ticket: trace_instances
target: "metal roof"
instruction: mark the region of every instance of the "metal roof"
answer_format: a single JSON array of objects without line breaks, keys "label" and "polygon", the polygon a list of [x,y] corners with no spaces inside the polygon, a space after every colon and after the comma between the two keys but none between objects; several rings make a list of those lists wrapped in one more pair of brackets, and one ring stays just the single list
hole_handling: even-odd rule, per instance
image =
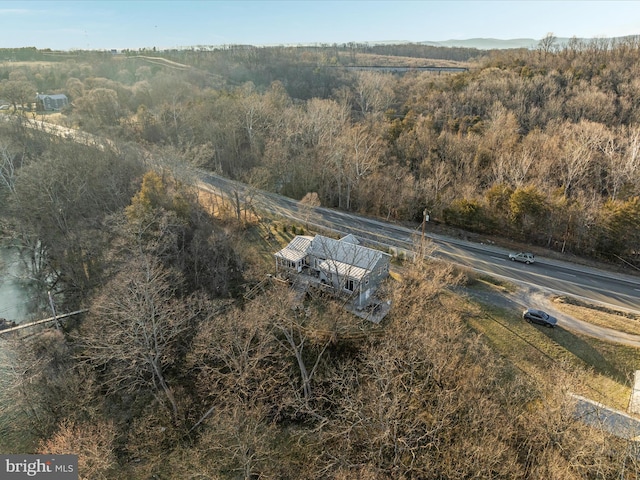
[{"label": "metal roof", "polygon": [[298,235],[290,242],[286,248],[291,248],[289,249],[300,251],[307,252],[312,242],[313,238],[309,236],[302,236]]},{"label": "metal roof", "polygon": [[336,240],[326,237],[317,234],[312,241],[310,253],[319,258],[326,259],[347,264],[369,270],[373,269],[380,259],[389,255],[380,251],[345,241]]},{"label": "metal roof", "polygon": [[67,96],[64,94],[37,94],[37,98],[40,99],[50,98],[53,99],[67,99]]},{"label": "metal roof", "polygon": [[326,272],[333,273],[337,273],[341,277],[349,277],[358,280],[362,280],[370,271],[370,270],[362,268],[349,264],[333,260],[324,260],[318,263],[318,268]]},{"label": "metal roof", "polygon": [[276,257],[288,260],[292,262],[296,262],[302,259],[306,256],[307,253],[285,248],[274,254]]},{"label": "metal roof", "polygon": [[357,279],[361,279],[375,268],[380,259],[391,256],[383,252],[359,245],[356,236],[348,235],[340,240],[336,240],[328,237],[317,235],[315,237],[303,236],[297,236],[284,248],[273,255],[277,257],[293,262],[301,261],[307,255],[311,255],[319,259],[318,268],[328,272],[333,272],[342,276],[346,276]]},{"label": "metal roof", "polygon": [[340,241],[345,242],[346,242],[358,245],[360,244],[360,241],[352,234],[348,234],[340,239]]},{"label": "metal roof", "polygon": [[302,259],[306,256],[312,241],[312,237],[306,236],[295,236],[286,247],[274,254],[277,257],[285,259],[294,262]]}]

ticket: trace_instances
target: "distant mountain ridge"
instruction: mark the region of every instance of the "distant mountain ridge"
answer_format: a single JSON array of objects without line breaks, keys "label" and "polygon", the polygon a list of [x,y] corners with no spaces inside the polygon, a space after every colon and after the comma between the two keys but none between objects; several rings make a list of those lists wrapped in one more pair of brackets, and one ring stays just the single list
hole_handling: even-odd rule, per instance
[{"label": "distant mountain ridge", "polygon": [[[529,49],[536,48],[540,40],[529,38],[506,39],[506,40],[490,38],[472,38],[470,39],[458,40],[454,39],[438,42],[434,42],[430,41],[420,42],[421,44],[448,47],[456,47],[475,48],[483,50],[498,49],[502,49],[525,48]],[[560,43],[561,38],[556,42]]]},{"label": "distant mountain ridge", "polygon": [[[503,49],[515,49],[519,48],[536,49],[541,39],[526,38],[506,39],[484,38],[472,38],[470,39],[452,39],[444,41],[423,41],[419,42],[397,41],[371,42],[366,42],[372,44],[386,44],[415,43],[432,46],[449,47],[475,48],[480,50]],[[555,41],[556,45],[563,46],[570,42],[573,39],[569,37],[557,37]],[[625,36],[608,38],[606,40],[615,40],[620,41],[639,36]],[[594,38],[577,38],[578,41],[587,42],[594,40]]]}]

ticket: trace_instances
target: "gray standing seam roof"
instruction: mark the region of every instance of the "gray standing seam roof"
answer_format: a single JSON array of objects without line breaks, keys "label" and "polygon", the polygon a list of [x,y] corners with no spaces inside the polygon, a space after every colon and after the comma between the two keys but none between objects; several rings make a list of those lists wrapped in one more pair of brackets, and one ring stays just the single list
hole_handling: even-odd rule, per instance
[{"label": "gray standing seam roof", "polygon": [[[347,236],[340,240],[336,240],[328,237],[317,235],[315,237],[303,236],[296,236],[286,247],[275,253],[276,257],[281,258],[295,262],[310,254],[319,259],[324,260],[324,269],[344,273],[352,267],[352,274],[358,272],[355,276],[360,277],[374,268],[381,258],[390,256],[380,251],[359,245],[357,240],[353,235]],[[329,263],[335,263],[334,267],[330,267]]]},{"label": "gray standing seam roof", "polygon": [[383,256],[388,255],[382,252],[346,241],[337,240],[319,235],[315,236],[311,244],[311,252],[314,256],[351,265],[368,270],[371,270]]},{"label": "gray standing seam roof", "polygon": [[281,258],[294,262],[300,260],[306,256],[312,241],[312,237],[306,236],[295,236],[286,247],[275,253],[275,256]]}]

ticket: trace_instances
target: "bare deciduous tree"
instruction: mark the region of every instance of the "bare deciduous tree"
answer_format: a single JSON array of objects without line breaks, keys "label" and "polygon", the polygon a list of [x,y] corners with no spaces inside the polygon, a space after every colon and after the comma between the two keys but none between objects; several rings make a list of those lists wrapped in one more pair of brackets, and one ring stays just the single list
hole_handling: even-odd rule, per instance
[{"label": "bare deciduous tree", "polygon": [[7,189],[11,193],[15,193],[15,182],[17,177],[18,171],[22,166],[25,160],[24,155],[15,152],[6,144],[2,144],[0,147],[0,185]]},{"label": "bare deciduous tree", "polygon": [[89,317],[78,338],[82,348],[81,358],[90,365],[100,369],[105,388],[111,393],[123,392],[136,393],[143,391],[151,392],[162,404],[167,400],[175,422],[178,418],[178,403],[167,377],[167,371],[178,359],[178,348],[187,328],[197,314],[190,302],[172,297],[179,282],[152,257],[142,255],[134,259],[107,285],[91,307]]},{"label": "bare deciduous tree", "polygon": [[553,33],[547,33],[543,39],[538,42],[538,48],[542,53],[544,59],[548,55],[555,52],[556,48],[556,43],[557,39]]},{"label": "bare deciduous tree", "polygon": [[22,78],[3,80],[0,84],[0,94],[10,102],[13,107],[13,112],[16,113],[19,108],[29,107],[35,102],[36,88],[24,77]]},{"label": "bare deciduous tree", "polygon": [[349,211],[352,207],[352,201],[358,195],[361,184],[365,178],[375,172],[382,163],[383,145],[378,136],[363,124],[357,124],[347,129],[341,138],[338,156],[340,169],[336,172],[344,181],[343,207]]},{"label": "bare deciduous tree", "polygon": [[393,84],[393,77],[389,74],[384,74],[373,72],[359,72],[355,95],[355,99],[363,114],[368,114],[378,112],[384,112],[392,102],[394,97]]},{"label": "bare deciduous tree", "polygon": [[249,406],[240,402],[218,410],[206,421],[207,427],[199,442],[199,448],[207,452],[216,460],[218,472],[229,471],[236,472],[243,480],[251,480],[276,469],[273,464],[274,458],[273,442],[277,434],[276,428],[267,418],[268,410],[263,406]]},{"label": "bare deciduous tree", "polygon": [[637,127],[622,128],[617,132],[607,131],[607,135],[601,145],[601,147],[604,157],[607,174],[607,184],[611,199],[616,200],[624,187],[636,184],[639,177],[640,169],[640,129]]},{"label": "bare deciduous tree", "polygon": [[319,197],[317,192],[309,192],[300,200],[299,205],[303,213],[307,230],[309,229],[309,221],[313,212],[315,208],[320,206],[321,204]]},{"label": "bare deciduous tree", "polygon": [[562,161],[559,166],[560,173],[563,185],[565,196],[570,197],[575,189],[586,179],[590,178],[593,179],[593,169],[594,157],[603,138],[603,130],[601,125],[587,121],[582,121],[575,125],[567,123],[560,126],[562,132],[565,137],[565,142],[562,154]]},{"label": "bare deciduous tree", "polygon": [[52,145],[44,157],[21,168],[14,184],[15,193],[8,198],[17,232],[20,236],[25,258],[34,266],[42,266],[43,270],[33,270],[34,277],[49,289],[53,285],[65,292],[65,303],[76,304],[97,281],[102,268],[102,254],[109,233],[100,223],[109,215],[124,207],[132,195],[132,177],[140,172],[140,166],[135,159],[121,158],[110,152],[102,152],[68,142]]},{"label": "bare deciduous tree", "polygon": [[70,422],[63,422],[55,434],[45,441],[41,443],[38,449],[40,453],[50,455],[60,455],[69,454],[78,455],[78,475],[81,480],[108,480],[114,476],[114,468],[117,464],[115,446],[117,432],[113,424],[108,421],[102,421],[96,424],[74,424]]}]

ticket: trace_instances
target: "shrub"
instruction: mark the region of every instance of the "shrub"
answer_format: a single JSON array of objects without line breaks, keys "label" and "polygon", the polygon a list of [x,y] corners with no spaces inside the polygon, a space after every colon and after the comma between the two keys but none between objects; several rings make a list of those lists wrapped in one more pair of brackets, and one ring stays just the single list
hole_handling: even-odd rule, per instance
[{"label": "shrub", "polygon": [[463,198],[454,200],[449,207],[445,208],[443,212],[444,221],[449,225],[458,227],[477,232],[486,232],[490,230],[491,223],[486,215],[482,206],[477,200],[468,200]]}]

